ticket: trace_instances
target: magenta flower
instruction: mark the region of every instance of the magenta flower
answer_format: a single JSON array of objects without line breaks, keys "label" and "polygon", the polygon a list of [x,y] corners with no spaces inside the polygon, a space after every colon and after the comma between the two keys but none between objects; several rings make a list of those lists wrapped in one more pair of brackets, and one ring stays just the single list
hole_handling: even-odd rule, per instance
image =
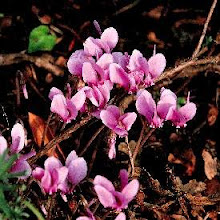
[{"label": "magenta flower", "polygon": [[62,165],[62,163],[56,158],[52,156],[47,159],[44,164],[44,169],[38,167],[34,170],[33,170],[32,174],[34,178],[40,181],[42,189],[45,193],[49,193],[50,195],[56,192],[59,190],[65,194],[68,190],[67,182],[66,180],[68,173],[68,168]]},{"label": "magenta flower", "polygon": [[165,116],[167,110],[166,109],[166,105],[170,105],[166,103],[168,102],[164,101],[168,99],[167,97],[173,96],[175,99],[175,94],[170,91],[170,94],[166,94],[166,90],[164,89],[161,94],[161,97],[164,92],[164,97],[161,102],[162,103],[158,103],[158,112],[160,112],[161,116],[166,118],[164,119],[169,120],[177,127],[185,127],[187,122],[191,120],[192,120],[196,113],[196,111],[197,109],[195,104],[189,101],[189,95],[188,93],[187,101],[185,105],[179,108],[177,106],[177,99],[175,104],[171,105],[167,114],[166,117]]},{"label": "magenta flower", "polygon": [[93,61],[93,58],[90,57],[86,55],[84,51],[82,50],[76,50],[70,57],[67,63],[67,66],[70,73],[79,77],[82,77],[82,71],[83,63],[86,62]]},{"label": "magenta flower", "polygon": [[47,159],[44,164],[44,169],[38,167],[34,170],[33,170],[32,174],[34,178],[40,181],[40,185],[44,193],[52,194],[60,190],[62,194],[65,194],[71,192],[77,184],[85,178],[87,174],[87,166],[86,162],[83,157],[78,157],[75,151],[73,150],[67,157],[65,166],[63,166],[59,159],[56,158],[52,156]]},{"label": "magenta flower", "polygon": [[[83,216],[77,218],[76,220],[96,220],[94,216],[92,215],[91,217]],[[115,220],[126,220],[126,215],[122,212],[120,213],[119,213],[117,217],[116,216]]]},{"label": "magenta flower", "polygon": [[112,130],[121,137],[124,137],[128,135],[128,132],[131,128],[136,119],[137,115],[133,112],[129,113],[121,114],[119,109],[118,107],[113,105],[109,105],[106,109],[107,110],[102,110],[100,114],[100,117],[102,121],[106,126]]},{"label": "magenta flower", "polygon": [[130,92],[136,92],[141,88],[145,88],[153,84],[154,80],[162,73],[166,65],[166,61],[165,57],[161,54],[157,54],[153,56],[148,60],[142,56],[144,55],[139,51],[135,49],[130,57],[127,56],[120,53],[114,53],[114,56],[113,56],[115,63],[110,64],[109,73],[110,80],[114,83],[118,84]]},{"label": "magenta flower", "polygon": [[111,51],[116,45],[118,41],[118,34],[116,30],[112,27],[108,27],[110,28],[105,29],[103,33],[101,35],[100,39],[95,39],[92,37],[87,38],[84,44],[84,48],[85,54],[87,54],[89,56],[95,56],[99,58],[103,53],[103,51],[107,53],[110,53]]},{"label": "magenta flower", "polygon": [[162,88],[161,90],[161,94],[159,102],[156,104],[152,97],[152,96],[148,91],[144,90],[140,90],[138,94],[137,95],[136,107],[138,112],[145,117],[149,125],[153,127],[161,127],[164,121],[169,120],[176,126],[178,127],[185,126],[187,121],[191,120],[195,115],[196,111],[196,107],[194,103],[190,102],[189,103],[189,98],[188,96],[187,103],[179,109],[177,107],[177,98],[176,96],[171,90]]},{"label": "magenta flower", "polygon": [[[25,175],[19,178],[24,179],[31,175],[31,168],[27,161],[27,159],[28,159],[36,154],[35,153],[34,150],[27,154],[21,154],[19,153],[23,150],[25,143],[25,132],[23,127],[20,123],[16,123],[13,127],[11,132],[12,142],[9,148],[9,154],[7,157],[14,154],[19,154],[19,156],[17,160],[15,161],[10,170],[11,173],[25,172]],[[0,136],[0,155],[2,155],[4,151],[8,148],[8,145],[6,139],[2,136]]]},{"label": "magenta flower", "polygon": [[86,97],[84,92],[82,92],[82,91],[75,94],[71,99],[68,97],[66,98],[62,92],[62,91],[54,87],[50,89],[49,98],[52,100],[50,109],[51,111],[52,112],[58,114],[63,121],[70,124],[71,120],[75,119],[78,114],[78,112],[83,106],[85,102]]},{"label": "magenta flower", "polygon": [[119,211],[128,207],[128,203],[133,200],[137,193],[139,188],[139,184],[138,180],[135,179],[128,183],[128,174],[126,170],[121,170],[120,173],[121,185],[121,187],[120,191],[116,191],[111,181],[104,177],[99,175],[96,176],[93,183],[94,183],[94,188],[102,205],[106,208],[108,207],[119,210]]}]

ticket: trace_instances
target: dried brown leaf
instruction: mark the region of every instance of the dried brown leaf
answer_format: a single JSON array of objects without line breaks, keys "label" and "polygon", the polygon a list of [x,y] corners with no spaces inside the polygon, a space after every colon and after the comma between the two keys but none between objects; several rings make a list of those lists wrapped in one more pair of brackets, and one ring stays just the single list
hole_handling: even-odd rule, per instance
[{"label": "dried brown leaf", "polygon": [[206,175],[209,180],[213,179],[217,174],[217,159],[215,156],[214,160],[211,155],[208,151],[204,149],[202,153],[202,155],[204,162],[204,170]]},{"label": "dried brown leaf", "polygon": [[[43,139],[43,144],[45,145],[50,142],[49,141],[53,139],[54,135],[52,131],[48,126],[47,130],[48,131],[44,134],[46,127],[46,123],[41,117],[34,114],[30,112],[29,111],[28,116],[29,124],[32,131],[32,133],[35,143],[39,146],[37,147],[41,147],[42,140],[44,135],[44,140]],[[55,149],[53,149],[49,151],[47,155],[49,156],[53,156],[52,155],[57,157],[57,155],[54,150]]]},{"label": "dried brown leaf", "polygon": [[218,115],[218,108],[213,105],[211,105],[209,111],[208,112],[207,119],[209,126],[210,126],[214,125],[217,119]]}]

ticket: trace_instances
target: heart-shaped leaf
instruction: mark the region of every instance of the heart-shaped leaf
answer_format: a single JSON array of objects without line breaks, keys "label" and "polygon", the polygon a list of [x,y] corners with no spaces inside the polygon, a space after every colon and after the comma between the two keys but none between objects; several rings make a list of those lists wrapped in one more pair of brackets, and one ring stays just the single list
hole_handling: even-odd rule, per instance
[{"label": "heart-shaped leaf", "polygon": [[54,47],[55,46],[57,37],[54,35],[50,34],[50,32],[48,26],[44,25],[40,25],[32,30],[30,34],[29,39],[28,52],[31,53],[38,51],[51,51]]}]

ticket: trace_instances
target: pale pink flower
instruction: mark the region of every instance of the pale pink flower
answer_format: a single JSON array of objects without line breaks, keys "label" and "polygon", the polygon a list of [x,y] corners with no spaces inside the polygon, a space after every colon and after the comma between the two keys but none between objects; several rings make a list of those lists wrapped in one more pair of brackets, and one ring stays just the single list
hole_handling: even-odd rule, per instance
[{"label": "pale pink flower", "polygon": [[84,92],[83,91],[79,92],[76,93],[72,98],[66,97],[64,95],[61,90],[58,89],[54,87],[50,89],[49,98],[52,100],[50,109],[51,111],[52,112],[58,114],[63,121],[67,123],[68,123],[72,122],[70,121],[76,118],[78,114],[78,112],[83,106],[85,102],[86,96]]},{"label": "pale pink flower", "polygon": [[131,112],[123,114],[121,114],[119,109],[118,107],[113,105],[109,105],[106,109],[107,110],[102,110],[100,114],[100,117],[103,123],[109,128],[121,137],[124,137],[128,135],[128,132],[131,128],[136,119],[137,116],[135,112]]},{"label": "pale pink flower", "polygon": [[[25,145],[25,139],[26,141],[25,132],[23,127],[20,123],[16,123],[13,127],[11,131],[12,142],[9,148],[9,155],[6,157],[10,157],[10,155],[17,154],[19,154],[19,156],[17,160],[15,161],[10,170],[11,173],[16,173],[25,172],[25,175],[19,178],[24,179],[31,175],[31,168],[27,161],[29,158],[35,155],[35,154],[34,150],[27,154],[20,154],[20,153],[23,149]],[[0,136],[0,155],[2,155],[4,151],[8,148],[8,145],[6,139],[2,136]]]},{"label": "pale pink flower", "polygon": [[119,210],[119,211],[128,207],[128,203],[133,200],[137,193],[139,188],[139,184],[138,180],[135,179],[128,183],[128,174],[126,170],[121,170],[120,173],[121,184],[121,188],[120,191],[116,191],[116,190],[111,181],[104,177],[99,175],[96,176],[93,183],[94,183],[94,188],[102,205],[106,208],[108,207]]},{"label": "pale pink flower", "polygon": [[171,90],[162,88],[161,90],[161,94],[159,102],[156,104],[152,97],[152,96],[148,91],[144,90],[140,90],[138,94],[137,95],[136,107],[138,112],[145,117],[149,125],[153,127],[161,127],[164,121],[169,120],[176,126],[179,127],[185,126],[188,121],[192,119],[195,115],[196,111],[196,107],[194,103],[190,102],[189,101],[189,97],[188,95],[187,102],[185,105],[178,109],[177,106],[177,98],[176,96]]},{"label": "pale pink flower", "polygon": [[86,54],[89,56],[95,56],[98,58],[104,53],[102,52],[110,53],[111,51],[116,45],[118,41],[118,34],[116,30],[112,27],[108,27],[110,28],[105,29],[103,33],[101,35],[100,39],[96,39],[92,37],[87,38],[84,44],[83,43],[84,47],[85,54]]},{"label": "pale pink flower", "polygon": [[38,167],[34,170],[33,170],[32,174],[34,178],[40,181],[40,185],[42,189],[45,193],[52,194],[60,190],[62,194],[71,193],[74,188],[80,182],[86,177],[87,173],[87,164],[83,157],[78,157],[75,151],[73,150],[68,156],[66,160],[65,166],[63,166],[59,159],[56,158],[52,156],[47,159],[44,164],[44,169]]}]

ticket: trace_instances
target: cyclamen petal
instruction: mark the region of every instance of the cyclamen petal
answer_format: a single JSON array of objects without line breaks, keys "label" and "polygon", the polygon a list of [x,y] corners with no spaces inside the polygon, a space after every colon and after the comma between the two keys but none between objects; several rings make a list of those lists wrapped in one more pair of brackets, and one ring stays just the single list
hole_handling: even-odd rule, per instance
[{"label": "cyclamen petal", "polygon": [[121,190],[123,190],[123,189],[128,183],[128,174],[127,170],[123,169],[121,171],[120,169],[120,174],[121,186]]},{"label": "cyclamen petal", "polygon": [[78,156],[75,151],[74,149],[73,151],[71,151],[66,159],[65,165],[68,167],[72,161],[78,158]]},{"label": "cyclamen petal", "polygon": [[77,111],[81,110],[85,103],[86,99],[86,95],[84,91],[84,90],[81,89],[81,90],[76,93],[71,99],[71,101],[76,108]]},{"label": "cyclamen petal", "polygon": [[106,178],[100,175],[97,175],[94,180],[94,182],[93,180],[94,185],[99,185],[103,187],[109,191],[112,192],[110,191],[115,191],[115,189],[111,181],[110,181]]},{"label": "cyclamen petal", "polygon": [[25,132],[23,127],[20,123],[16,123],[13,127],[11,132],[12,142],[11,146],[10,147],[10,152],[13,153],[18,153],[23,149],[25,142]]},{"label": "cyclamen petal", "polygon": [[68,178],[69,182],[70,182],[74,185],[76,185],[86,177],[88,168],[87,169],[87,164],[83,157],[79,157],[71,162],[68,167],[69,172],[68,173]]},{"label": "cyclamen petal", "polygon": [[138,115],[134,112],[130,113],[126,113],[122,116],[121,117],[120,119],[126,130],[129,131],[131,128],[134,122],[136,121],[137,116]]},{"label": "cyclamen petal", "polygon": [[113,112],[106,110],[102,110],[100,114],[100,117],[103,123],[104,124],[111,129],[115,130],[114,129],[117,125],[118,122],[117,119],[113,113]]},{"label": "cyclamen petal", "polygon": [[115,219],[116,220],[126,220],[126,215],[122,212],[120,213],[119,214]]},{"label": "cyclamen petal", "polygon": [[84,51],[86,55],[92,56],[96,56],[98,55],[99,57],[102,53],[102,49],[100,45],[100,41],[99,43],[98,39],[94,39],[93,37],[88,37],[84,43],[83,46],[84,44]]},{"label": "cyclamen petal", "polygon": [[44,166],[47,171],[51,172],[55,169],[61,168],[62,166],[62,164],[59,159],[58,159],[53,156],[50,157],[45,160]]},{"label": "cyclamen petal", "polygon": [[139,92],[136,103],[136,108],[139,114],[144,115],[147,120],[148,123],[151,124],[153,119],[154,114],[156,110],[156,104],[152,97],[152,96],[148,91],[144,90],[143,90]]},{"label": "cyclamen petal", "polygon": [[176,108],[177,97],[176,96],[171,90],[162,88],[161,91],[161,95],[160,100],[157,104],[157,111],[159,116],[164,120],[169,118],[169,114],[171,113],[171,107],[174,108]]},{"label": "cyclamen petal", "polygon": [[55,95],[59,95],[57,94],[63,95],[63,92],[59,89],[55,87],[53,87],[50,89],[49,96],[48,94],[49,99],[51,99],[52,100]]},{"label": "cyclamen petal", "polygon": [[121,68],[119,64],[113,63],[114,64],[110,64],[109,73],[109,75],[111,82],[118,84],[124,88],[127,89],[129,88],[130,81],[129,80],[128,74],[124,71],[125,70]]},{"label": "cyclamen petal", "polygon": [[149,71],[153,79],[156,79],[164,70],[166,66],[166,60],[163,54],[159,53],[156,53],[158,54],[152,56],[148,61],[149,69]]},{"label": "cyclamen petal", "polygon": [[105,53],[98,59],[98,62],[97,60],[96,64],[105,70],[108,69],[110,64],[114,62],[113,57],[111,54]]},{"label": "cyclamen petal", "polygon": [[0,136],[0,155],[2,155],[7,148],[7,143],[6,139],[2,136]]},{"label": "cyclamen petal", "polygon": [[122,193],[125,197],[128,204],[131,200],[133,200],[137,193],[139,188],[139,184],[138,180],[134,179],[123,188]]},{"label": "cyclamen petal", "polygon": [[111,192],[110,192],[105,188],[99,185],[95,185],[94,188],[98,196],[99,200],[101,203],[105,208],[110,207],[112,207],[115,202],[115,199]]},{"label": "cyclamen petal", "polygon": [[97,85],[99,80],[98,77],[98,75],[92,64],[88,62],[86,62],[83,64],[82,71],[82,75],[84,82],[88,83],[89,84],[93,84]]},{"label": "cyclamen petal", "polygon": [[34,168],[36,169],[32,171],[32,176],[36,179],[40,181],[41,181],[41,180],[44,175],[44,169],[43,169],[39,167],[36,167],[38,168]]},{"label": "cyclamen petal", "polygon": [[31,168],[28,162],[25,160],[18,159],[16,162],[15,160],[15,162],[11,168],[10,172],[12,173],[16,173],[25,172],[25,174],[24,175],[20,177],[20,179],[24,179],[28,178],[31,174],[32,169]]},{"label": "cyclamen petal", "polygon": [[82,50],[76,50],[71,56],[68,61],[67,64],[68,69],[71,74],[76,75],[80,77],[82,76],[82,67],[84,62],[89,61],[89,59],[85,52]]},{"label": "cyclamen petal", "polygon": [[117,29],[112,28],[114,27],[110,27],[106,29],[105,29],[101,36],[101,40],[105,42],[109,47],[111,49],[113,49],[116,45],[118,41],[118,34],[116,30]]}]

